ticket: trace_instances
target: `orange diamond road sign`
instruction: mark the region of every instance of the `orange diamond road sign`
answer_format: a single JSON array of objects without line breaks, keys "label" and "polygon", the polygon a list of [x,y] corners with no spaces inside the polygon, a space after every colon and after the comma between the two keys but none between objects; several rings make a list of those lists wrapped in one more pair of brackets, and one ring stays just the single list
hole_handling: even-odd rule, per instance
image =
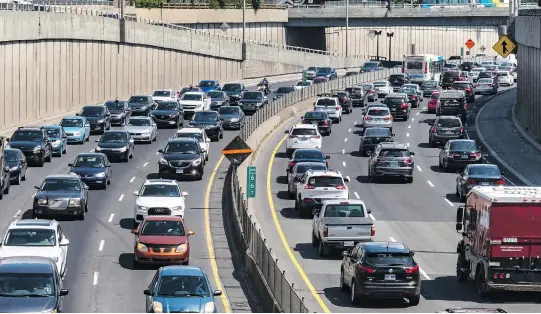
[{"label": "orange diamond road sign", "polygon": [[465,45],[468,49],[472,49],[475,45],[475,42],[473,40],[469,39],[468,39],[465,44]]},{"label": "orange diamond road sign", "polygon": [[238,136],[237,136],[222,150],[222,154],[227,158],[228,158],[231,163],[238,166],[254,151]]}]

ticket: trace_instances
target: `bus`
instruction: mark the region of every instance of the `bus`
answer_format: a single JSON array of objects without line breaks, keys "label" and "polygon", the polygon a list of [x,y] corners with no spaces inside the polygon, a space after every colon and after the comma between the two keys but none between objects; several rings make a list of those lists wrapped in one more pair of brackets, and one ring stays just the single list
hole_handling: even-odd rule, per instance
[{"label": "bus", "polygon": [[463,7],[508,7],[509,3],[509,0],[422,0],[418,2],[422,8],[444,7],[451,6],[456,8]]},{"label": "bus", "polygon": [[419,55],[406,56],[403,63],[402,68],[402,73],[410,75],[423,75],[425,80],[434,80],[439,81],[443,70],[444,64],[444,57],[428,54],[423,54]]}]

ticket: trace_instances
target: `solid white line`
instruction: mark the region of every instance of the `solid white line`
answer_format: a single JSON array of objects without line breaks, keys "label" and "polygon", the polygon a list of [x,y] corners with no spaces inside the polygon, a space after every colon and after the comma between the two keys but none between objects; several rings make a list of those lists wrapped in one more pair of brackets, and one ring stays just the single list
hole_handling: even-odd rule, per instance
[{"label": "solid white line", "polygon": [[348,138],[346,138],[345,137],[344,142],[347,142]]},{"label": "solid white line", "polygon": [[14,218],[18,216],[21,212],[21,210],[18,210],[14,216]]},{"label": "solid white line", "polygon": [[347,132],[351,132],[351,128],[347,130],[349,131]]},{"label": "solid white line", "polygon": [[95,150],[93,149],[89,151],[89,152],[93,153]]},{"label": "solid white line", "polygon": [[411,121],[414,121],[415,119],[416,118],[412,118]]},{"label": "solid white line", "polygon": [[358,199],[360,199],[360,197],[358,193],[356,192],[354,192],[355,197]]},{"label": "solid white line", "polygon": [[122,201],[124,197],[124,194],[123,194],[119,197],[118,201]]},{"label": "solid white line", "polygon": [[422,172],[422,171],[421,167],[417,165],[416,168],[417,166],[418,171]]},{"label": "solid white line", "polygon": [[101,240],[99,245],[99,249],[97,250],[102,251],[104,247],[104,242],[106,241],[102,240]]},{"label": "solid white line", "polygon": [[369,214],[369,217],[374,221],[376,221],[375,217],[371,214]]},{"label": "solid white line", "polygon": [[345,166],[346,168],[346,162],[344,161],[342,163],[344,168]]},{"label": "solid white line", "polygon": [[408,125],[408,129],[412,128],[411,127],[411,125]]},{"label": "solid white line", "polygon": [[389,237],[389,240],[392,242],[397,242],[393,237]]},{"label": "solid white line", "polygon": [[148,162],[147,162],[142,166],[145,167],[148,165]]},{"label": "solid white line", "polygon": [[111,214],[108,220],[108,222],[112,222],[113,218],[114,218],[115,214]]},{"label": "solid white line", "polygon": [[342,149],[342,154],[345,154],[345,149]]},{"label": "solid white line", "polygon": [[454,206],[454,204],[446,198],[445,199],[445,200],[450,206]]},{"label": "solid white line", "polygon": [[410,145],[409,141],[407,144],[406,142],[406,146],[409,147]]},{"label": "solid white line", "polygon": [[431,279],[422,268],[419,267],[419,271],[424,278],[425,276],[425,279],[430,280],[431,280]]},{"label": "solid white line", "polygon": [[431,181],[428,181],[427,179],[427,183],[432,187],[434,187],[434,186]]},{"label": "solid white line", "polygon": [[410,134],[408,133],[406,135],[408,138]]},{"label": "solid white line", "polygon": [[351,180],[349,176],[346,176],[346,179],[351,182]]},{"label": "solid white line", "polygon": [[95,272],[94,273],[93,280],[93,284],[95,287],[98,283],[98,277],[99,275],[97,271]]},{"label": "solid white line", "polygon": [[136,177],[132,177],[130,181],[130,183],[134,181]]}]

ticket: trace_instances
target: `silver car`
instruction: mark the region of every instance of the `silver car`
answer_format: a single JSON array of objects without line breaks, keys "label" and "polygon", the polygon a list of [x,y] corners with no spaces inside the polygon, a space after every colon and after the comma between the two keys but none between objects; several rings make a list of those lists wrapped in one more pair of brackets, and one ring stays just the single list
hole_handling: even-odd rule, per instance
[{"label": "silver car", "polygon": [[136,142],[145,142],[150,143],[157,140],[157,126],[151,117],[141,116],[137,116],[135,117],[131,117],[127,122],[124,130],[128,132]]},{"label": "silver car", "polygon": [[372,107],[368,109],[363,119],[363,128],[380,127],[389,128],[392,133],[393,119],[388,107],[380,107]]},{"label": "silver car", "polygon": [[321,170],[326,171],[327,167],[325,163],[315,162],[299,162],[289,171],[287,176],[288,182],[288,192],[290,197],[293,198],[297,193],[297,189],[296,187],[298,182],[302,177],[306,171],[310,169],[313,170]]},{"label": "silver car", "polygon": [[495,79],[489,78],[480,78],[474,86],[475,95],[476,94],[496,94],[498,91],[498,85],[496,81],[495,83]]}]

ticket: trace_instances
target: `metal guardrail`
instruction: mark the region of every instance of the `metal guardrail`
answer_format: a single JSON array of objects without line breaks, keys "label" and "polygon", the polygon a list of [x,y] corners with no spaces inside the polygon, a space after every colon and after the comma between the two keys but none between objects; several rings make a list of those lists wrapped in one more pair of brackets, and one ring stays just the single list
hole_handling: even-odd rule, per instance
[{"label": "metal guardrail", "polygon": [[[225,197],[233,208],[227,212],[234,217],[227,217],[233,220],[232,226],[237,237],[233,240],[242,247],[242,251],[250,257],[258,269],[260,275],[265,282],[279,308],[279,312],[294,313],[305,313],[309,312],[304,299],[297,291],[294,284],[288,280],[285,271],[281,270],[279,261],[273,252],[261,230],[260,226],[255,217],[250,213],[244,193],[240,185],[237,171],[234,166],[230,166],[224,187],[230,186],[231,197]],[[287,94],[280,98],[271,102],[259,110],[249,119],[240,133],[240,137],[245,140],[265,121],[282,110],[302,101],[306,100],[324,92],[366,82],[371,82],[382,79],[387,79],[389,75],[400,71],[401,69],[394,68],[376,72],[372,72],[341,78],[324,83],[318,84]]]}]

